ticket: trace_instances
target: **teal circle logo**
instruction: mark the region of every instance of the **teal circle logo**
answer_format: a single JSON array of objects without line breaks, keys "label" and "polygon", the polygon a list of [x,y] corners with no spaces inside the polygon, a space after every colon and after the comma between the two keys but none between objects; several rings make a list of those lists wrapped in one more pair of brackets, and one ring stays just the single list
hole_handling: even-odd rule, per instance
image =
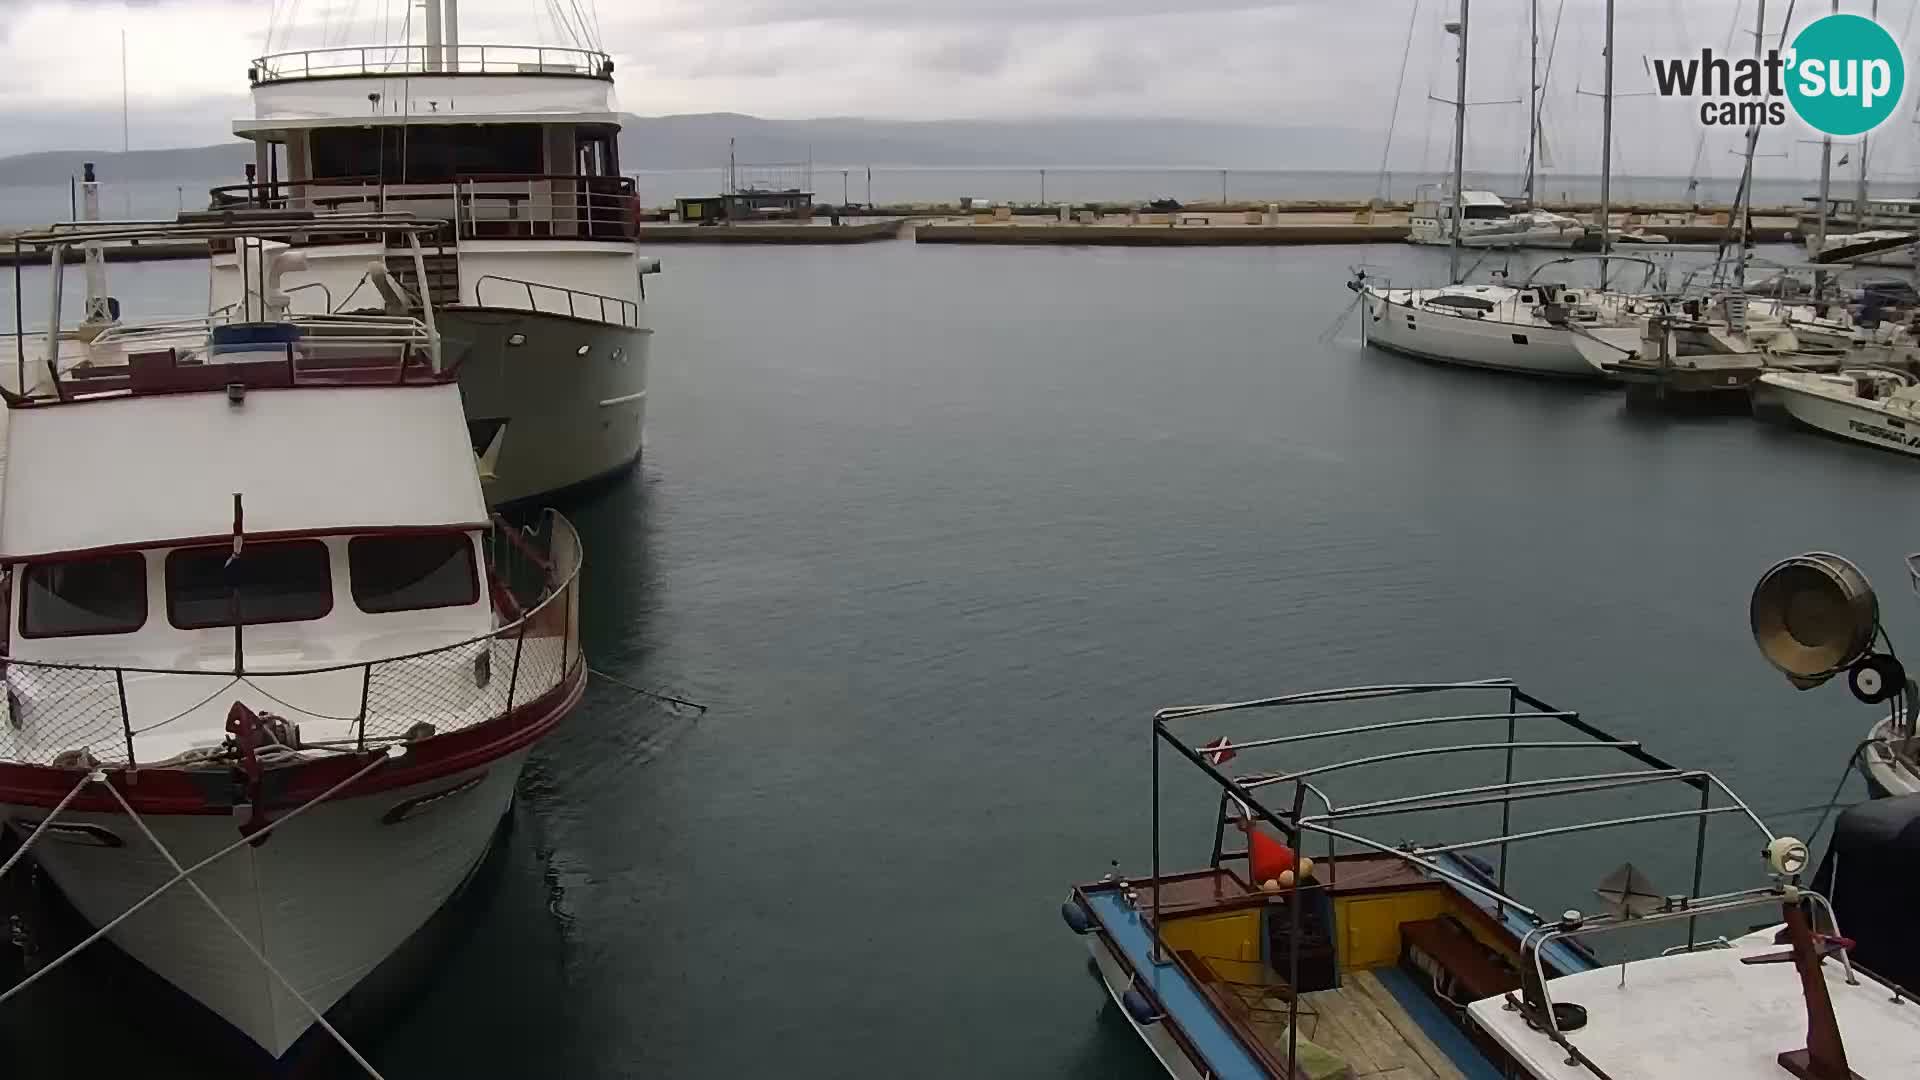
[{"label": "teal circle logo", "polygon": [[1850,136],[1869,132],[1891,116],[1904,96],[1904,58],[1893,36],[1873,20],[1853,14],[1833,14],[1810,23],[1795,37],[1787,63],[1786,95],[1801,120],[1818,131],[1831,136]]}]

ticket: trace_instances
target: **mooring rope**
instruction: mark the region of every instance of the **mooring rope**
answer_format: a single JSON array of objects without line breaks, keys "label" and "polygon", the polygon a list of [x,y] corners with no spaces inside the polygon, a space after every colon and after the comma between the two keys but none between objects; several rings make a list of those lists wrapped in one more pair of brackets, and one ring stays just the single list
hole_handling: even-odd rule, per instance
[{"label": "mooring rope", "polygon": [[707,706],[690,700],[654,691],[650,691],[624,681],[595,668],[589,667],[588,672],[613,685],[626,690],[636,695],[674,706],[690,708],[703,714],[709,710]]},{"label": "mooring rope", "polygon": [[[123,923],[182,880],[244,846],[257,841],[275,829],[296,818],[312,807],[331,798],[389,760],[401,756],[393,751],[401,748],[390,748],[387,752],[310,801],[267,823],[252,833],[210,855],[161,884],[118,916],[106,923],[44,967],[40,968],[0,995],[0,1004],[4,1004]],[[105,783],[105,774],[100,774],[100,782]]]},{"label": "mooring rope", "polygon": [[18,863],[58,816],[78,794],[83,787],[101,774],[96,770],[85,774],[39,824],[33,832],[15,853],[0,868],[1,878]]},{"label": "mooring rope", "polygon": [[385,1079],[293,984],[238,927],[195,880],[185,877],[187,873],[173,854],[149,828],[142,817],[132,807],[116,787],[106,783],[107,788],[146,838],[224,926],[236,936],[247,950],[282,987],[311,1014],[314,1019],[373,1080]]}]

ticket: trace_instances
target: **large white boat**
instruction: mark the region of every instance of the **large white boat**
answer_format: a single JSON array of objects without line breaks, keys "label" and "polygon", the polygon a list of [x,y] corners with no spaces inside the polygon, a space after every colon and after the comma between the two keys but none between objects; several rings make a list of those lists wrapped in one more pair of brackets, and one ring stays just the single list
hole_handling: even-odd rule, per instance
[{"label": "large white boat", "polygon": [[[1373,346],[1422,359],[1511,372],[1591,380],[1603,376],[1585,361],[1576,343],[1578,325],[1611,322],[1609,314],[1586,302],[1585,291],[1546,285],[1459,285],[1431,288],[1396,288],[1369,285],[1362,288],[1363,336]],[[1567,314],[1559,326],[1536,313],[1545,304],[1560,304]]]},{"label": "large white boat", "polygon": [[[428,43],[319,49],[262,56],[248,70],[254,115],[233,125],[256,149],[246,183],[214,190],[215,210],[331,213],[405,210],[446,221],[420,277],[397,258],[391,268],[414,304],[431,303],[464,394],[472,441],[486,464],[483,481],[490,504],[515,503],[617,474],[635,464],[642,450],[649,344],[645,278],[659,263],[639,254],[636,186],[620,172],[614,63],[606,53],[577,48],[459,44],[453,2],[428,0]],[[367,268],[395,254],[376,236],[336,236],[323,244],[298,231],[277,236],[307,257],[285,280],[298,313],[344,312],[381,304],[368,283]],[[230,250],[216,252],[215,305],[238,301],[247,290],[248,267]]]},{"label": "large white boat", "polygon": [[[112,318],[40,337],[15,330],[0,495],[0,558],[6,570],[0,820],[90,924],[118,948],[278,1058],[455,895],[488,850],[529,750],[576,706],[587,675],[577,627],[579,540],[556,514],[534,533],[490,521],[451,359],[442,354],[432,306],[412,315],[287,314],[277,279],[299,253],[266,254],[251,228],[287,229],[287,220],[94,228],[95,242],[204,239],[268,261],[260,291],[220,314],[132,323]],[[369,235],[422,268],[421,235],[435,226],[402,214],[301,222],[317,246],[336,234]],[[20,236],[22,244],[68,252],[81,235],[64,230]],[[62,956],[0,994],[2,1003],[64,964]],[[376,287],[396,290],[381,266]]]},{"label": "large white boat", "polygon": [[1457,231],[1462,248],[1514,248],[1519,247],[1571,249],[1586,237],[1586,226],[1574,218],[1538,209],[1516,212],[1498,194],[1482,190],[1462,190],[1458,199],[1460,219],[1455,223],[1455,205],[1450,192],[1432,185],[1420,188],[1411,207],[1408,238],[1410,243],[1445,246],[1452,244]]}]

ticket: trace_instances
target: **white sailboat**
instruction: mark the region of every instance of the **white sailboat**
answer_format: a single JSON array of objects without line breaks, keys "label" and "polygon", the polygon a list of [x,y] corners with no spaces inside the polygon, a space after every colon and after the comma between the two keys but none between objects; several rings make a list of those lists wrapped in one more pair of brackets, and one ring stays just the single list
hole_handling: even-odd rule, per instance
[{"label": "white sailboat", "polygon": [[[1450,285],[1437,288],[1399,288],[1358,275],[1347,286],[1360,295],[1363,331],[1367,344],[1421,359],[1517,373],[1592,380],[1606,377],[1584,359],[1577,340],[1593,326],[1614,325],[1632,299],[1605,292],[1606,254],[1611,242],[1602,236],[1601,290],[1588,290],[1532,280],[1524,286],[1461,284],[1460,253],[1466,243],[1463,229],[1448,230]],[[1446,26],[1458,39],[1451,222],[1467,221],[1467,196],[1463,187],[1469,3],[1462,0],[1460,20]],[[1608,35],[1610,56],[1612,20],[1609,8]],[[1603,171],[1603,221],[1607,188]],[[1611,99],[1611,62],[1609,58],[1609,104]]]}]

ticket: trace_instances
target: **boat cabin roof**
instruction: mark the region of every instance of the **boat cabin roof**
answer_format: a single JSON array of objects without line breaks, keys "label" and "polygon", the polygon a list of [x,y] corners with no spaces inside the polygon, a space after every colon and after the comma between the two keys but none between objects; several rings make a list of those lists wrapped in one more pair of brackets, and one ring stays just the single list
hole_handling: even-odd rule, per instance
[{"label": "boat cabin roof", "polygon": [[574,48],[512,45],[469,45],[433,47],[417,45],[398,47],[349,47],[298,51],[259,57],[249,69],[254,116],[234,122],[234,133],[245,138],[284,141],[289,133],[316,128],[469,124],[541,123],[619,126],[620,115],[612,80],[613,62],[605,53]]},{"label": "boat cabin roof", "polygon": [[[1807,1045],[1807,1010],[1797,970],[1791,963],[1749,964],[1742,959],[1782,951],[1770,929],[1735,940],[1732,948],[1714,948],[1634,961],[1625,972],[1610,966],[1553,979],[1554,1000],[1584,1005],[1588,1021],[1572,1038],[1596,1069],[1568,1063],[1569,1054],[1496,997],[1469,1005],[1469,1016],[1533,1074],[1543,1080],[1594,1080],[1596,1073],[1618,1080],[1641,1078],[1712,1077],[1716,1080],[1776,1080],[1785,1075],[1776,1054]],[[1850,986],[1839,963],[1830,961],[1821,966],[1852,1070],[1860,1078],[1914,1076],[1920,1045],[1920,1010],[1911,1002],[1891,998],[1883,984],[1864,979]]]},{"label": "boat cabin roof", "polygon": [[246,535],[335,533],[430,528],[485,528],[488,520],[457,384],[350,386],[248,391],[238,403],[219,391],[133,396],[8,409],[4,482],[0,482],[0,552],[10,561],[127,547],[152,547],[193,539],[219,539],[231,536],[234,493],[242,494]]}]

